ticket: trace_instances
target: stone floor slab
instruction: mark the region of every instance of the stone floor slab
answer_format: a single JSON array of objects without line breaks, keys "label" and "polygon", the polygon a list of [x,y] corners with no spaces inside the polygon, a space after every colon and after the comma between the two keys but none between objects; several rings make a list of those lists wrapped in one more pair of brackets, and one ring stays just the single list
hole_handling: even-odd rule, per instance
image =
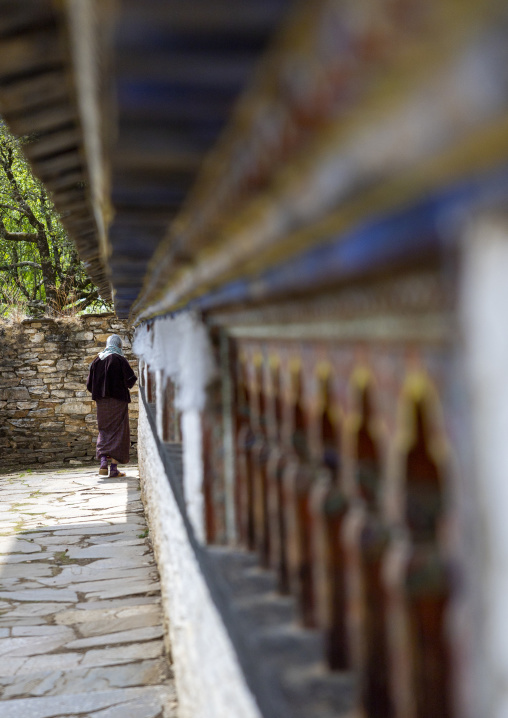
[{"label": "stone floor slab", "polygon": [[41,547],[36,543],[29,540],[25,540],[6,538],[0,539],[0,553],[2,554],[9,553],[7,554],[26,553],[35,553],[41,551]]},{"label": "stone floor slab", "polygon": [[30,560],[27,560],[26,555],[22,554],[6,554],[0,555],[0,567],[4,564],[29,563],[34,561],[53,560],[54,558],[53,554],[49,552],[42,552],[40,553],[30,554]]},{"label": "stone floor slab", "polygon": [[45,625],[45,621],[44,618],[32,616],[31,618],[27,618],[12,617],[6,618],[0,617],[0,626],[4,627],[5,626],[11,627],[14,626],[22,626],[41,625]]},{"label": "stone floor slab", "polygon": [[170,712],[170,705],[174,698],[174,693],[170,688],[149,686],[141,688],[131,688],[47,697],[7,700],[2,707],[2,718],[59,718],[66,717],[71,714],[85,716],[89,718],[156,718],[166,707],[165,714],[168,718],[177,714]]},{"label": "stone floor slab", "polygon": [[22,604],[3,614],[8,618],[20,616],[24,617],[57,615],[58,611],[62,611],[71,606],[70,602],[66,605],[52,602],[47,603],[43,602],[32,604]]},{"label": "stone floor slab", "polygon": [[[16,578],[27,578],[27,571],[26,564],[22,563],[20,564],[8,564],[3,566],[0,570],[1,572],[2,586],[5,579]],[[29,574],[31,579],[35,578],[52,576],[52,570],[49,564],[38,562],[31,565]]]},{"label": "stone floor slab", "polygon": [[[100,559],[94,562],[93,567],[96,569],[125,568],[127,569],[132,568],[133,564],[132,560],[127,558],[110,558],[108,559]],[[140,559],[136,561],[136,567],[145,566],[154,566],[153,557],[148,553],[143,555]]]},{"label": "stone floor slab", "polygon": [[171,674],[167,661],[163,658],[121,665],[79,668],[66,671],[48,671],[20,676],[0,677],[0,694],[4,699],[25,696],[42,696],[59,695],[63,693],[76,693],[88,691],[98,691],[142,685],[157,685],[169,679]]},{"label": "stone floor slab", "polygon": [[99,635],[95,635],[84,638],[73,640],[66,644],[66,648],[71,649],[86,648],[94,646],[103,645],[121,644],[135,642],[140,642],[163,637],[163,631],[161,626],[146,627]]},{"label": "stone floor slab", "polygon": [[159,605],[144,604],[140,605],[124,606],[123,602],[119,602],[118,606],[106,607],[100,606],[97,608],[86,611],[79,609],[72,608],[66,611],[62,611],[55,617],[56,623],[63,625],[73,625],[93,621],[110,621],[115,619],[124,618],[130,620],[134,619],[139,616],[147,615],[152,616],[161,617],[161,610]]},{"label": "stone floor slab", "polygon": [[66,602],[77,602],[77,594],[73,591],[62,589],[41,588],[39,589],[32,589],[12,591],[0,591],[0,597],[12,601],[28,601],[32,602],[39,601],[43,602],[47,601]]},{"label": "stone floor slab", "polygon": [[126,596],[132,596],[136,594],[146,594],[160,591],[160,582],[137,582],[127,581],[123,583],[119,582],[115,588],[104,590],[91,590],[85,595],[91,599],[96,597],[99,598],[108,599]]},{"label": "stone floor slab", "polygon": [[60,624],[79,626],[79,632],[83,637],[103,635],[103,634],[153,626],[160,626],[162,622],[162,614],[159,606],[146,605],[122,609],[97,610],[92,612],[70,611],[59,615],[57,619]]},{"label": "stone floor slab", "polygon": [[[4,639],[0,639],[0,656],[6,657],[9,656],[19,657],[50,653],[56,649],[61,648],[68,642],[63,634],[54,637],[44,636],[33,636],[15,637]],[[74,635],[72,631],[69,635]]]},{"label": "stone floor slab", "polygon": [[130,466],[129,476],[120,482],[105,480],[89,467],[61,473],[43,472],[39,475],[10,476],[0,489],[0,717],[10,718],[176,718],[176,699],[170,667],[165,655],[158,575],[146,531],[136,471]]},{"label": "stone floor slab", "polygon": [[104,665],[111,665],[127,663],[134,661],[160,657],[165,652],[162,640],[156,640],[139,644],[124,645],[117,647],[90,650],[86,652],[81,663],[83,665],[91,665],[95,666]]},{"label": "stone floor slab", "polygon": [[104,608],[111,608],[119,606],[132,606],[152,604],[160,605],[161,600],[159,595],[141,595],[127,598],[113,599],[94,601],[89,601],[77,604],[76,608],[86,611]]},{"label": "stone floor slab", "polygon": [[124,580],[128,579],[132,581],[147,580],[154,577],[154,568],[149,566],[132,569],[133,568],[125,568],[114,569],[105,567],[104,569],[98,568],[93,564],[86,566],[75,565],[64,568],[58,576],[42,576],[37,578],[38,583],[45,586],[73,586],[75,591],[87,590],[81,586],[89,582],[97,584],[106,581]]}]

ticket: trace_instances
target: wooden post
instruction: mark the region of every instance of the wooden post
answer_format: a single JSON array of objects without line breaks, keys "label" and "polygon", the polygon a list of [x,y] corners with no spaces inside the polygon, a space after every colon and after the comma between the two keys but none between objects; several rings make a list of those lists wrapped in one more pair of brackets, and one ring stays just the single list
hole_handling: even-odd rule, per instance
[{"label": "wooden post", "polygon": [[266,468],[267,496],[267,516],[269,536],[268,555],[268,565],[277,572],[279,591],[284,594],[289,592],[288,562],[287,555],[287,533],[283,489],[283,475],[287,460],[287,456],[283,446],[284,428],[283,396],[281,382],[281,370],[279,360],[273,360],[271,364],[270,372],[271,384],[271,402],[267,432],[269,444],[269,452]]},{"label": "wooden post", "polygon": [[251,408],[250,393],[247,375],[247,364],[245,356],[238,363],[236,375],[236,414],[235,418],[236,430],[236,465],[237,469],[236,490],[236,503],[237,533],[240,545],[250,549],[254,549],[254,526],[252,484],[252,459],[251,454],[254,441],[254,435],[251,424]]},{"label": "wooden post", "polygon": [[387,634],[387,599],[383,581],[382,569],[389,541],[389,534],[381,513],[383,486],[382,480],[383,474],[378,443],[372,428],[373,422],[372,389],[368,384],[359,390],[359,420],[353,443],[355,467],[355,497],[360,504],[353,552],[351,584],[359,589],[358,601],[359,609],[354,606],[349,611],[359,617],[351,622],[353,650],[356,657],[356,667],[359,677],[359,707],[362,713],[370,718],[392,718],[394,714],[389,682],[389,656]]},{"label": "wooden post", "polygon": [[147,363],[146,368],[146,394],[148,403],[155,403],[155,384],[153,372],[150,369],[149,365]]},{"label": "wooden post", "polygon": [[213,415],[210,416],[206,410],[202,414],[203,455],[203,486],[204,508],[204,516],[205,532],[207,543],[214,543],[216,539],[216,523],[214,495],[214,471],[215,469],[213,459]]},{"label": "wooden post", "polygon": [[313,542],[316,579],[315,586],[319,625],[324,629],[326,658],[330,668],[334,670],[350,669],[351,663],[347,642],[346,618],[345,554],[342,533],[348,504],[340,480],[341,465],[340,456],[340,438],[331,390],[331,377],[327,375],[320,380],[320,406],[318,420],[319,431],[318,452],[317,457],[321,478],[314,486],[312,499],[314,530]]},{"label": "wooden post", "polygon": [[165,442],[177,442],[176,435],[177,435],[176,422],[175,395],[173,382],[168,378],[165,383],[163,395],[162,420],[163,440]]},{"label": "wooden post", "polygon": [[[391,666],[396,718],[449,718],[453,715],[451,702],[451,662],[445,624],[449,595],[448,572],[438,534],[439,527],[444,518],[443,493],[443,477],[429,448],[429,419],[423,397],[413,402],[411,420],[414,425],[414,435],[405,458],[403,494],[404,520],[407,533],[406,557],[392,586],[390,623],[399,627],[400,636],[395,636],[397,646]],[[404,660],[408,667],[400,670]]]},{"label": "wooden post", "polygon": [[316,627],[315,602],[313,579],[313,567],[311,502],[310,495],[314,474],[309,459],[307,430],[308,424],[304,403],[302,370],[294,368],[292,374],[291,425],[291,448],[283,478],[284,490],[284,506],[287,530],[289,580],[290,589],[297,599],[299,605],[302,623],[306,627]]},{"label": "wooden post", "polygon": [[260,356],[256,358],[253,391],[254,404],[253,408],[255,441],[252,451],[253,482],[254,518],[254,538],[261,565],[267,567],[270,548],[269,543],[270,539],[268,527],[267,469],[269,450],[267,437],[268,407],[267,389],[264,378],[265,373],[263,360]]}]

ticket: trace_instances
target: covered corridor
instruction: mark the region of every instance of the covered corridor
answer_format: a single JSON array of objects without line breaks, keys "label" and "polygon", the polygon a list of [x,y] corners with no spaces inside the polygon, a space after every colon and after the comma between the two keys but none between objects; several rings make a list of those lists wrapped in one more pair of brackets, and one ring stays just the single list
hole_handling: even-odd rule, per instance
[{"label": "covered corridor", "polygon": [[[36,515],[26,520],[34,541],[17,538],[17,547],[40,547],[38,560],[11,551],[0,598],[21,625],[1,625],[14,652],[39,641],[18,631],[51,625],[41,613],[31,625],[20,597],[54,595],[61,580],[69,622],[55,622],[53,654],[73,652],[77,665],[64,675],[77,687],[87,682],[86,656],[119,655],[92,642],[134,636],[130,648],[156,652],[131,663],[162,665],[160,625],[171,651],[179,718],[506,718],[508,714],[508,441],[508,282],[508,7],[500,0],[0,0],[0,115],[13,133],[28,139],[22,149],[49,192],[100,296],[111,301],[131,340],[140,379],[138,453],[142,496],[159,571],[162,623],[129,627],[114,613],[122,628],[104,635],[104,614],[86,636],[74,621],[104,601],[136,599],[155,581],[139,525],[137,486],[98,484],[90,472],[69,475],[81,499],[61,488],[63,501],[48,505],[45,492],[61,480],[19,485],[30,510],[40,502],[53,528],[38,527]],[[38,421],[37,386],[5,387],[7,450]],[[104,718],[121,713],[122,694],[172,711],[172,684],[163,674],[151,686],[117,685],[111,705],[93,708]],[[53,701],[53,696],[18,697],[68,679],[52,670],[35,686],[4,675],[7,703]],[[72,404],[48,381],[43,411],[94,418],[77,393]],[[21,675],[37,656],[12,655],[8,664]],[[108,664],[111,681],[138,681],[135,675]],[[120,495],[134,498],[127,523],[120,516]],[[62,419],[51,431],[68,426],[80,438],[78,422]],[[35,406],[18,417],[17,394]],[[60,543],[72,524],[81,543]],[[104,564],[115,571],[114,585],[103,583]],[[75,568],[94,574],[94,580],[75,581]],[[37,354],[33,382],[47,372]],[[66,554],[56,572],[53,545]],[[92,519],[108,532],[82,531]],[[124,522],[126,539],[110,538]],[[131,611],[145,603],[114,604]],[[8,498],[15,485],[2,480]]]}]

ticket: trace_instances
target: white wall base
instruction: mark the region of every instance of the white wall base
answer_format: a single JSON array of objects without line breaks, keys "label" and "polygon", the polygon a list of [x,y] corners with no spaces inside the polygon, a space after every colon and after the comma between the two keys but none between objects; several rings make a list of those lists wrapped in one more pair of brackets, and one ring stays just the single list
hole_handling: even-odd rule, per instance
[{"label": "white wall base", "polygon": [[230,639],[208,590],[191,545],[179,510],[160,459],[143,404],[140,400],[139,431],[139,464],[142,489],[151,536],[160,573],[163,608],[167,620],[179,705],[179,718],[261,718],[261,714],[240,668]]}]

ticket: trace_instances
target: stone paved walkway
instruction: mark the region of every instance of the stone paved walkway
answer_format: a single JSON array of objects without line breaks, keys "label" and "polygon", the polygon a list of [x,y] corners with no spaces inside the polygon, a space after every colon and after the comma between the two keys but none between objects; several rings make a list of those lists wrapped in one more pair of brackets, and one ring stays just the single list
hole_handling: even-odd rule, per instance
[{"label": "stone paved walkway", "polygon": [[147,537],[136,467],[127,467],[127,478],[113,479],[98,476],[96,468],[34,473],[28,472],[0,476],[0,717],[10,718],[176,718],[176,699],[167,658],[164,654],[158,575]]}]

